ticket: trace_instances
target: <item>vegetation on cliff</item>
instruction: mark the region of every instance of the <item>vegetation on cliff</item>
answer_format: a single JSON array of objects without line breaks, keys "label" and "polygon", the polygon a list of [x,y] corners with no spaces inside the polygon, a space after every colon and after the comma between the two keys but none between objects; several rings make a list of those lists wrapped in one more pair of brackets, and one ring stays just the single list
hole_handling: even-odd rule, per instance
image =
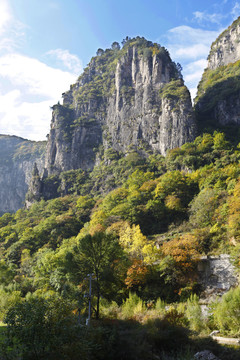
[{"label": "vegetation on cliff", "polygon": [[21,162],[21,161],[34,159],[44,157],[46,145],[46,141],[31,141],[15,136],[4,135],[0,135],[0,149],[1,153],[0,164],[5,164],[14,162]]},{"label": "vegetation on cliff", "polygon": [[216,106],[217,102],[223,100],[227,98],[231,95],[239,91],[240,87],[240,61],[238,61],[233,64],[232,63],[225,66],[221,66],[214,70],[206,69],[203,74],[202,78],[198,86],[198,91],[197,96],[195,100],[196,107],[198,108],[198,102],[201,106],[201,112],[208,113]]}]

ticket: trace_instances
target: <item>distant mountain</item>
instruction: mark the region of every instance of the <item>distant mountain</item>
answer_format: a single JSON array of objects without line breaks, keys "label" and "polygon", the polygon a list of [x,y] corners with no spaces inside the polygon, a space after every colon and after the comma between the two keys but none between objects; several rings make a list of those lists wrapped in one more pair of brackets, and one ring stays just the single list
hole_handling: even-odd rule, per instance
[{"label": "distant mountain", "polygon": [[40,142],[30,141],[16,136],[0,135],[0,213],[9,212],[14,212],[24,205],[26,193],[28,189],[28,186],[31,180],[34,163],[36,162],[39,169],[42,170],[44,163],[44,157],[46,142],[44,141]]}]

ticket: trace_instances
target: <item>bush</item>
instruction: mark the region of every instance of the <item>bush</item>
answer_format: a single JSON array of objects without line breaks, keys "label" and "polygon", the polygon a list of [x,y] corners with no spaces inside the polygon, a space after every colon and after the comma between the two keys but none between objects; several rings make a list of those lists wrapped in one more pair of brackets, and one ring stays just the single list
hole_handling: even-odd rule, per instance
[{"label": "bush", "polygon": [[163,312],[165,311],[166,303],[160,298],[158,298],[155,305],[155,309],[159,311],[163,311]]},{"label": "bush", "polygon": [[197,296],[194,294],[195,295],[191,295],[187,302],[185,314],[189,322],[189,326],[191,330],[197,331],[201,331],[203,329],[204,325],[204,323],[202,317],[202,313],[201,308],[199,304],[199,300]]},{"label": "bush", "polygon": [[9,345],[12,349],[13,355],[20,354],[22,359],[29,359],[52,358],[50,354],[61,354],[61,349],[72,343],[71,335],[74,322],[70,306],[62,299],[54,297],[48,299],[31,297],[29,299],[19,303],[9,309],[5,319],[7,326],[7,336]]},{"label": "bush", "polygon": [[126,318],[131,318],[135,317],[140,314],[143,315],[146,309],[146,307],[143,302],[137,295],[137,294],[129,292],[129,298],[127,299],[126,300],[122,306],[122,314],[123,318],[128,319]]},{"label": "bush", "polygon": [[214,321],[218,328],[225,334],[230,334],[235,336],[240,335],[240,287],[235,288],[224,294],[220,302],[217,304],[213,314]]}]

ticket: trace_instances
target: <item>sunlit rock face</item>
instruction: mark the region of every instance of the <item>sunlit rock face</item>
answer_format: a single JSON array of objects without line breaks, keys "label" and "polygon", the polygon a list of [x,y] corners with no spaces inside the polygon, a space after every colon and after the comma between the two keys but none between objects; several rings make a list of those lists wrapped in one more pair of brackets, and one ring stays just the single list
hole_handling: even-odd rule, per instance
[{"label": "sunlit rock face", "polygon": [[213,124],[225,126],[230,124],[240,126],[240,17],[235,22],[224,31],[219,36],[212,44],[208,58],[208,65],[204,72],[198,87],[198,92],[195,100],[197,119],[200,122],[208,122]]},{"label": "sunlit rock face", "polygon": [[231,63],[234,63],[240,59],[240,18],[238,18],[231,26],[220,34],[220,35],[212,45],[211,48],[210,53],[208,57],[208,69],[214,70],[221,66],[227,65]]},{"label": "sunlit rock face", "polygon": [[[167,51],[159,46],[150,46],[145,39],[141,46],[135,41],[117,51],[108,49],[102,54],[92,59],[88,67],[69,91],[63,94],[63,105],[58,104],[53,107],[53,112],[45,165],[48,175],[55,174],[68,170],[80,168],[86,170],[93,169],[101,152],[111,148],[120,152],[127,153],[131,147],[144,152],[148,150],[165,155],[168,149],[174,148],[194,139],[195,131],[195,120],[189,93],[183,82],[175,64],[171,60]],[[165,91],[166,87],[171,85],[173,90]]]}]

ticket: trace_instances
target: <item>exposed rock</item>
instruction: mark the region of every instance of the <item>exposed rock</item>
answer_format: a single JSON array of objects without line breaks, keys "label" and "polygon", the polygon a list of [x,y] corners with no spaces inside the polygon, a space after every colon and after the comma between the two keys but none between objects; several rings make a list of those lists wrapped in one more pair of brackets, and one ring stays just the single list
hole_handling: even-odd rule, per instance
[{"label": "exposed rock", "polygon": [[200,123],[206,121],[213,120],[219,125],[224,126],[229,124],[240,125],[240,16],[231,26],[221,34],[212,45],[208,59],[208,66],[204,72],[198,87],[198,92],[195,101],[197,118]]},{"label": "exposed rock", "polygon": [[40,201],[42,195],[42,191],[43,185],[42,181],[39,175],[39,171],[36,163],[35,161],[32,175],[32,177],[29,185],[28,190],[26,197],[25,205],[27,208],[31,206],[32,202],[36,201]]},{"label": "exposed rock", "polygon": [[222,125],[226,125],[230,123],[238,125],[240,125],[240,91],[239,91],[226,98],[228,99],[224,98],[216,102],[216,104],[214,108],[214,118]]},{"label": "exposed rock", "polygon": [[199,352],[194,355],[194,359],[197,360],[221,360],[213,354],[213,353],[208,350],[204,350],[204,351]]},{"label": "exposed rock", "polygon": [[230,260],[230,256],[226,254],[223,254],[219,256],[204,256],[198,264],[199,281],[203,288],[203,292],[201,297],[207,299],[207,301],[211,300],[214,295],[214,297],[225,294],[229,289],[238,285],[238,277],[236,273],[236,270]]},{"label": "exposed rock", "polygon": [[[195,132],[195,122],[189,93],[184,85],[176,66],[171,60],[167,51],[163,48],[139,38],[124,46],[122,50],[108,50],[103,54],[92,59],[88,67],[69,91],[63,94],[63,105],[54,105],[45,166],[49,175],[72,169],[92,170],[96,163],[102,146],[104,150],[111,149],[127,153],[131,147],[158,152],[165,155],[167,150],[181,145],[188,141],[193,140]],[[165,87],[170,83],[172,88],[164,92]]]},{"label": "exposed rock", "polygon": [[240,17],[233,22],[231,26],[220,34],[220,35],[212,45],[210,53],[208,57],[208,69],[214,70],[219,67],[238,61],[240,58]]},{"label": "exposed rock", "polygon": [[45,142],[38,142],[30,141],[14,136],[0,135],[0,151],[1,155],[0,160],[0,213],[9,212],[15,212],[24,205],[26,193],[31,180],[34,163],[36,163],[40,171],[43,171],[44,160]]}]

